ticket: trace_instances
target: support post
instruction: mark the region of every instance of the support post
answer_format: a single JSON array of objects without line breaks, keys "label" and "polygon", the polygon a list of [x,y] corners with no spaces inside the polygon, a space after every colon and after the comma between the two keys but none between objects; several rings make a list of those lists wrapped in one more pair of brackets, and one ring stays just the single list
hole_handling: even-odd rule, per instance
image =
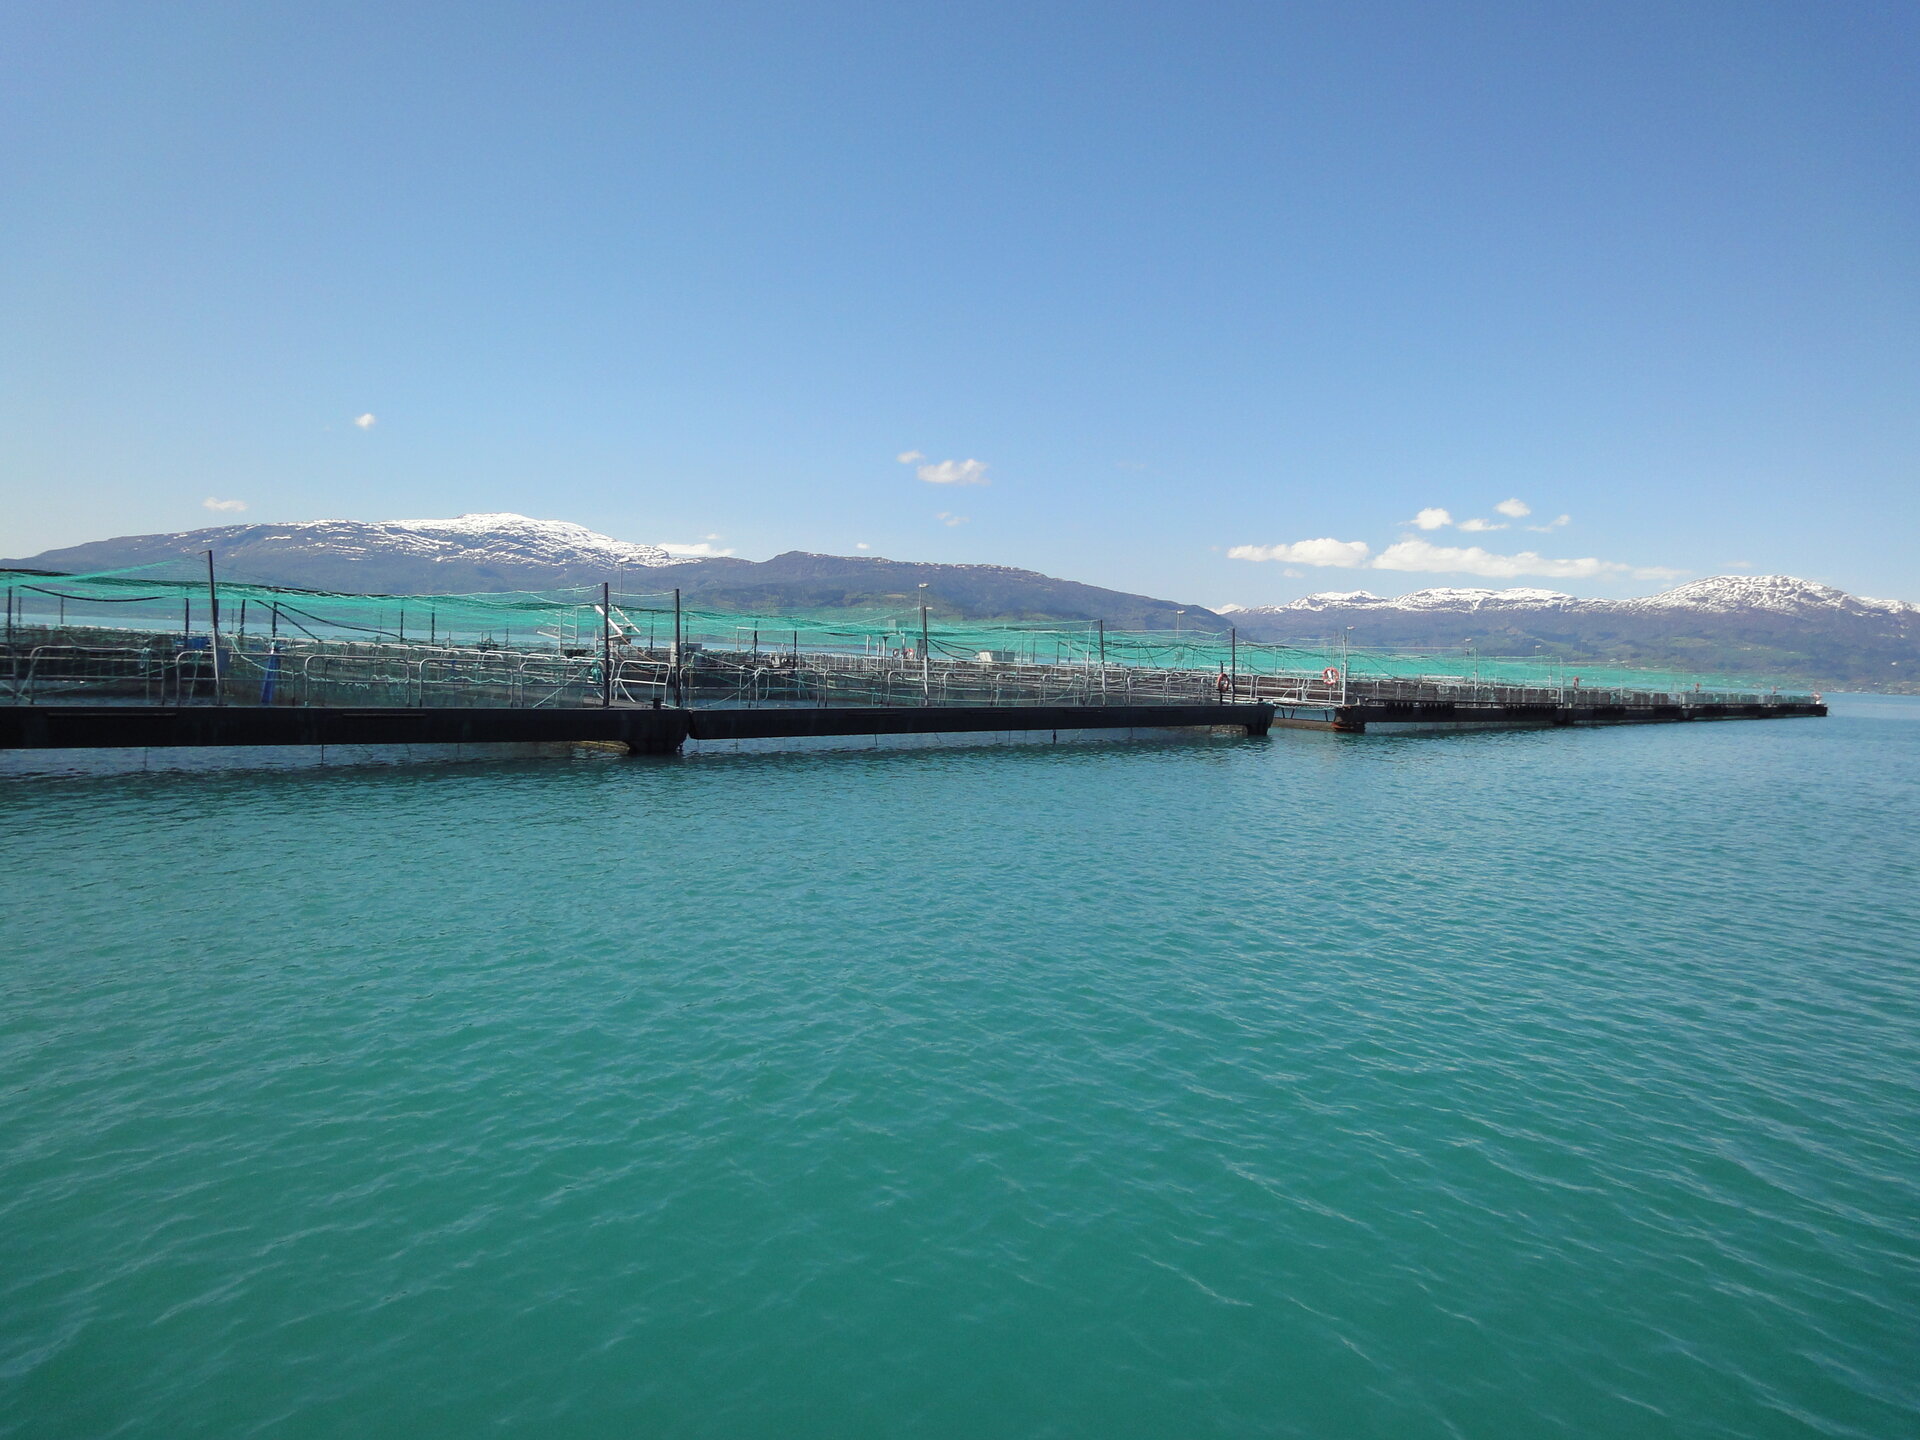
[{"label": "support post", "polygon": [[602,614],[602,708],[611,708],[612,684],[611,655],[611,605],[609,584],[603,581]]},{"label": "support post", "polygon": [[674,606],[674,629],[670,671],[674,701],[677,706],[683,705],[682,650],[682,594],[679,588],[673,590]]},{"label": "support post", "polygon": [[921,653],[923,676],[923,697],[930,705],[930,669],[928,607],[924,599],[920,605],[921,615],[921,636],[922,640]]},{"label": "support post", "polygon": [[213,552],[210,548],[206,553],[207,579],[209,595],[210,617],[210,645],[213,663],[214,697],[215,704],[224,704],[224,697],[222,688],[223,672],[220,651],[219,612]]},{"label": "support post", "polygon": [[1101,685],[1101,691],[1104,704],[1104,698],[1107,692],[1107,665],[1106,642],[1104,619],[1100,619],[1097,623],[1098,629],[1098,642]]},{"label": "support post", "polygon": [[1230,679],[1229,692],[1230,697],[1237,700],[1237,627],[1230,627],[1230,668],[1229,675]]}]

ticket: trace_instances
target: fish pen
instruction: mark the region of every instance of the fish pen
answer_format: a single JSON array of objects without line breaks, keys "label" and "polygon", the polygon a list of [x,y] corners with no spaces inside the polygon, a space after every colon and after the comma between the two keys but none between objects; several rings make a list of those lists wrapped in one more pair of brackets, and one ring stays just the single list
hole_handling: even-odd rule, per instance
[{"label": "fish pen", "polygon": [[1351,705],[1761,706],[1805,703],[1806,694],[1763,681],[1451,650],[1355,648],[1329,641],[1285,644],[1244,640],[1235,631],[1115,630],[1098,621],[984,622],[934,616],[931,606],[868,613],[750,614],[691,606],[675,593],[633,593],[605,586],[453,595],[371,595],[244,583],[162,565],[84,575],[0,572],[5,604],[4,643],[0,643],[0,705],[84,704],[567,708],[603,706],[698,708],[1182,705],[1219,701],[1324,710]]}]

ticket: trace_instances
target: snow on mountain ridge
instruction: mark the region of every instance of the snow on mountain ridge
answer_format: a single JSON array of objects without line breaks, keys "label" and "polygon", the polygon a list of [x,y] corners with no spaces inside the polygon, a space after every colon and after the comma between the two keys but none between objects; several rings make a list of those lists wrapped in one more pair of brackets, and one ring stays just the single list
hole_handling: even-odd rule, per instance
[{"label": "snow on mountain ridge", "polygon": [[673,557],[661,546],[621,541],[571,522],[539,520],[510,512],[483,512],[449,518],[366,522],[342,519],[271,523],[252,522],[200,531],[174,532],[173,539],[210,536],[292,546],[343,556],[368,557],[380,552],[446,563],[499,562],[561,566],[587,565],[660,566],[674,563]]},{"label": "snow on mountain ridge", "polygon": [[1633,608],[1689,608],[1713,610],[1764,610],[1782,613],[1799,613],[1811,609],[1839,609],[1854,613],[1913,613],[1920,608],[1905,602],[1880,600],[1855,596],[1838,588],[1785,575],[1740,576],[1726,575],[1696,580],[1643,599],[1607,603]]},{"label": "snow on mountain ridge", "polygon": [[661,547],[617,540],[572,522],[539,520],[510,512],[477,512],[446,519],[399,520],[373,523],[369,529],[415,533],[466,552],[444,558],[472,558],[473,552],[555,564],[568,564],[594,561],[646,566],[670,564],[673,558]]},{"label": "snow on mountain ridge", "polygon": [[1415,609],[1554,607],[1577,602],[1576,597],[1561,592],[1529,587],[1517,587],[1504,590],[1438,587],[1413,592],[1390,603],[1402,608]]},{"label": "snow on mountain ridge", "polygon": [[1356,609],[1394,611],[1561,610],[1640,613],[1688,609],[1720,612],[1761,611],[1788,614],[1838,610],[1857,615],[1920,615],[1920,605],[1854,596],[1834,587],[1783,575],[1751,576],[1724,575],[1688,582],[1651,596],[1620,600],[1580,598],[1560,592],[1522,586],[1503,590],[1472,588],[1428,588],[1387,600],[1370,592],[1318,592],[1279,606],[1231,607],[1232,613],[1272,616]]}]

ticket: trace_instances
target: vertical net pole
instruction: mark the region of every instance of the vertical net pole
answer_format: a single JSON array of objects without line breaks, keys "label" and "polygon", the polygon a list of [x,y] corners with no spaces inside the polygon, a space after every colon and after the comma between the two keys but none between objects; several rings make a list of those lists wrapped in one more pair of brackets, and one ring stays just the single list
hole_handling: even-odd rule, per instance
[{"label": "vertical net pole", "polygon": [[223,674],[220,650],[219,615],[217,590],[215,578],[213,553],[210,548],[206,553],[207,578],[210,613],[210,644],[213,668],[214,704],[224,704],[222,685]]},{"label": "vertical net pole", "polygon": [[611,655],[611,609],[610,586],[603,581],[602,590],[602,708],[611,708],[612,686]]}]

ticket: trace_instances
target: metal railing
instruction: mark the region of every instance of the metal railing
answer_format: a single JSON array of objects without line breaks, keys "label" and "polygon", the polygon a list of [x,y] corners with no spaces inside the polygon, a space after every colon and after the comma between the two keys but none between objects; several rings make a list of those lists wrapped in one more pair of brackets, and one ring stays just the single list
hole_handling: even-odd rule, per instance
[{"label": "metal railing", "polygon": [[681,707],[1129,705],[1261,702],[1312,711],[1358,702],[1552,706],[1786,704],[1803,698],[1755,691],[1519,684],[1454,676],[1365,677],[1330,667],[1318,672],[1258,674],[985,656],[977,659],[926,658],[905,650],[862,654],[800,650],[611,647],[534,649],[223,636],[216,651],[207,637],[48,630],[18,633],[14,642],[0,647],[0,705],[97,703],[530,708],[612,705]]}]

